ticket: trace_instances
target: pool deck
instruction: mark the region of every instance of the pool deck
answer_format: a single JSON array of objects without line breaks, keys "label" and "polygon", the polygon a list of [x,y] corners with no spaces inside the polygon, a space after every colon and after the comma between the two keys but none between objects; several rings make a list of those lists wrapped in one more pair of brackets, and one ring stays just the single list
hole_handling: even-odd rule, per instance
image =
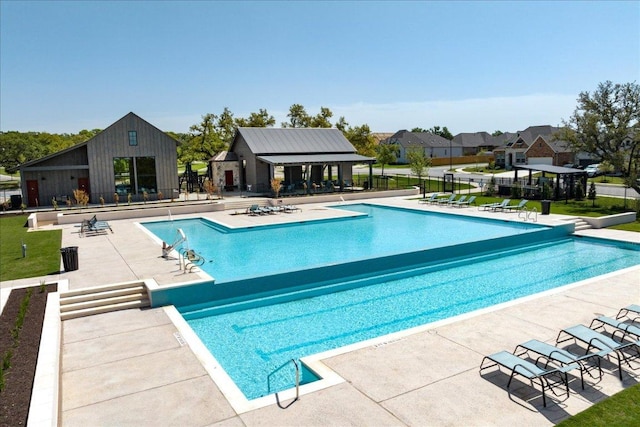
[{"label": "pool deck", "polygon": [[[335,385],[300,396],[299,400],[287,407],[291,399],[242,413],[237,412],[213,381],[205,368],[206,356],[180,339],[178,328],[164,309],[127,310],[62,321],[62,336],[60,407],[60,423],[65,426],[108,425],[191,425],[195,426],[320,425],[552,425],[627,387],[640,382],[640,369],[623,368],[623,381],[619,380],[615,364],[603,361],[604,375],[600,381],[586,377],[586,390],[581,390],[578,370],[570,373],[570,397],[566,399],[549,395],[547,407],[543,408],[539,387],[531,388],[527,383],[514,380],[510,394],[505,390],[509,375],[491,368],[481,376],[478,371],[483,356],[502,350],[512,351],[517,344],[535,338],[553,343],[561,328],[580,323],[588,325],[598,315],[614,316],[622,306],[640,302],[640,270],[639,266],[538,296],[531,297],[436,324],[415,333],[328,357],[322,362],[344,379]],[[159,286],[203,279],[198,273],[184,274],[175,261],[161,258],[161,242],[155,242],[132,220],[110,221],[114,233],[82,237],[74,225],[63,226],[63,246],[79,246],[79,270],[46,277],[48,281],[67,280],[71,289],[153,278]],[[232,215],[227,211],[202,215],[232,226],[241,226],[332,217],[341,213],[322,205],[308,204],[298,213],[262,216]],[[369,200],[389,205],[496,218],[518,218],[516,213],[484,212],[473,207],[461,209],[424,205],[404,197]],[[576,234],[640,242],[638,233],[603,229],[582,231]],[[0,283],[2,288],[40,283],[38,279]],[[538,223],[558,223],[562,216],[538,216]],[[631,363],[634,368],[640,368],[640,362]]]}]

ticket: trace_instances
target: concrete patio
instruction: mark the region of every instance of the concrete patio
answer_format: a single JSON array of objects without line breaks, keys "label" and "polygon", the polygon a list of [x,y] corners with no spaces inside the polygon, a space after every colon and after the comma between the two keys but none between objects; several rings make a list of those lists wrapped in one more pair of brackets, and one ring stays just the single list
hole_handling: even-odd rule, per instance
[{"label": "concrete patio", "polygon": [[[568,399],[552,397],[544,409],[539,389],[515,379],[509,395],[506,389],[509,374],[493,369],[480,375],[479,368],[483,356],[503,349],[511,351],[519,343],[535,338],[553,343],[561,328],[580,323],[588,324],[597,315],[615,315],[620,308],[631,303],[640,303],[640,265],[554,291],[429,325],[416,331],[328,357],[322,362],[342,378],[337,384],[301,396],[299,400],[284,409],[291,399],[244,412],[235,409],[211,378],[206,368],[207,355],[188,344],[165,308],[127,310],[63,321],[60,396],[60,423],[66,426],[106,425],[188,425],[193,426],[324,425],[552,425],[637,382],[640,378],[640,370],[624,369],[623,381],[619,380],[615,363],[603,362],[604,375],[600,381],[587,377],[587,390],[581,390],[578,371],[569,374],[571,394]],[[79,246],[79,269],[46,280],[68,280],[70,290],[110,283],[152,278],[161,286],[208,278],[202,273],[183,274],[174,261],[161,258],[161,242],[155,241],[133,220],[110,221],[115,233],[81,237],[74,225],[63,226],[63,246]],[[214,212],[203,215],[231,226],[239,226],[330,217],[340,214],[322,204],[303,205],[300,213],[263,216],[232,215],[228,212]],[[442,210],[456,214],[515,219],[517,214],[417,205],[417,201],[404,198],[371,200],[371,202],[429,210]],[[585,230],[582,234],[640,243],[638,234],[611,230]],[[538,217],[539,223],[557,223],[564,218],[551,215]],[[31,281],[2,282],[2,287],[38,283]]]}]

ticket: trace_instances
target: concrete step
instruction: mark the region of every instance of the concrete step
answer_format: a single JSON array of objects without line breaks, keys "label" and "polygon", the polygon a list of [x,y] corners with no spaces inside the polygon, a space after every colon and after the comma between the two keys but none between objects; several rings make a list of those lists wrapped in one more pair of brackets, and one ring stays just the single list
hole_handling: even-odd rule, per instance
[{"label": "concrete step", "polygon": [[60,315],[62,320],[133,308],[149,307],[150,303],[146,287],[143,282],[130,282],[109,285],[91,288],[87,288],[61,293],[60,298]]},{"label": "concrete step", "polygon": [[60,294],[61,299],[65,297],[69,297],[79,295],[92,294],[109,291],[121,289],[125,289],[130,288],[136,286],[144,286],[144,284],[141,280],[140,282],[128,282],[106,285],[67,291]]},{"label": "concrete step", "polygon": [[575,224],[575,226],[574,231],[578,231],[582,230],[591,229],[592,227],[590,224],[581,218],[570,218],[566,220]]},{"label": "concrete step", "polygon": [[123,303],[127,303],[133,301],[140,301],[147,298],[146,292],[137,292],[106,298],[104,297],[92,299],[83,299],[82,301],[72,302],[64,301],[61,298],[60,309],[61,312],[67,312],[77,310],[83,310],[88,308],[113,305]]},{"label": "concrete step", "polygon": [[150,303],[148,299],[144,299],[142,300],[132,301],[124,303],[107,305],[82,309],[60,313],[61,320],[65,320],[110,312],[135,308],[140,308],[149,307]]},{"label": "concrete step", "polygon": [[89,291],[85,290],[71,295],[68,293],[62,293],[60,296],[60,305],[70,305],[87,301],[90,301],[98,299],[105,299],[135,294],[146,294],[146,290],[143,284],[137,285],[139,286],[120,287],[112,289],[101,290],[97,292],[90,289]]}]

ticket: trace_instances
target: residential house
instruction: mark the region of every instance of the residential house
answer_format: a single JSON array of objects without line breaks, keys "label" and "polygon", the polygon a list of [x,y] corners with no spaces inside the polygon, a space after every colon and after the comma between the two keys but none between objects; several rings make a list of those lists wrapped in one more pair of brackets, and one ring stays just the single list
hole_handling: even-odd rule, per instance
[{"label": "residential house", "polygon": [[407,154],[413,150],[422,150],[427,157],[434,158],[445,158],[458,157],[463,155],[463,148],[460,143],[448,140],[438,135],[428,132],[411,132],[407,130],[400,130],[387,139],[384,143],[391,144],[397,144],[399,147],[397,158],[397,163],[408,163]]}]

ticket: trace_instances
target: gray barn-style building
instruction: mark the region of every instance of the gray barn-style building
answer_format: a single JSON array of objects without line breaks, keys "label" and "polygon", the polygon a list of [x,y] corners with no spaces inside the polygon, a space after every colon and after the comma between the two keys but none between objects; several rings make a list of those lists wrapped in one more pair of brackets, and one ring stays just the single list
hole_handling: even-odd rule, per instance
[{"label": "gray barn-style building", "polygon": [[108,203],[115,202],[115,193],[119,196],[120,202],[126,202],[129,195],[135,200],[141,200],[144,193],[152,200],[158,198],[160,193],[169,198],[178,185],[177,156],[177,141],[132,112],[123,117],[89,140],[53,154],[22,164],[19,169],[21,175],[22,193],[27,200],[22,201],[29,207],[47,205],[52,205],[54,199],[58,203],[64,203],[68,198],[73,199],[73,191],[80,188],[89,194],[91,203],[98,203],[101,197]]},{"label": "gray barn-style building", "polygon": [[239,184],[241,189],[254,192],[270,192],[271,180],[274,176],[276,166],[284,167],[283,192],[300,190],[310,192],[314,190],[339,190],[352,185],[352,165],[357,164],[369,164],[369,184],[372,178],[371,166],[376,159],[359,155],[353,146],[344,136],[340,130],[333,128],[238,128],[229,150],[238,160],[238,177],[233,176],[233,171],[224,172],[224,178],[218,176],[218,182],[224,186]]}]

